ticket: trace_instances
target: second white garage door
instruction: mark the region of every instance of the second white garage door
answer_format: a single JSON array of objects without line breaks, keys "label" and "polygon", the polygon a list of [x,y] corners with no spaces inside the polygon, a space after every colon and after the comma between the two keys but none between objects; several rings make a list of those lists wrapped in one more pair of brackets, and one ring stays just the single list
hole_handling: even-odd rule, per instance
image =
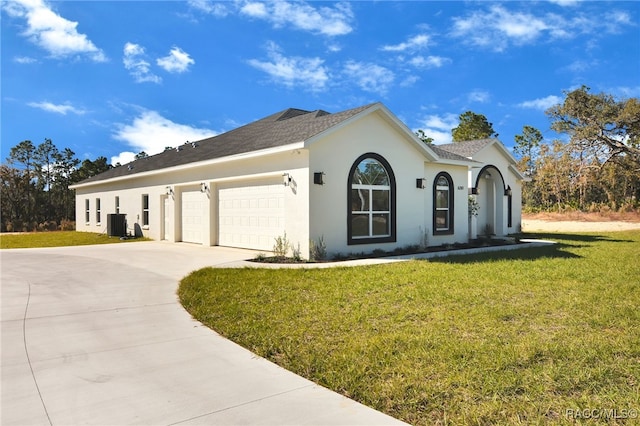
[{"label": "second white garage door", "polygon": [[204,194],[199,191],[187,191],[182,193],[182,222],[182,241],[184,242],[197,243],[202,244],[203,240],[203,223],[204,207],[203,203],[204,199]]},{"label": "second white garage door", "polygon": [[247,186],[228,187],[219,189],[219,245],[260,250],[272,250],[275,240],[279,236],[283,236],[285,228],[284,211],[284,185],[280,183],[264,183]]}]

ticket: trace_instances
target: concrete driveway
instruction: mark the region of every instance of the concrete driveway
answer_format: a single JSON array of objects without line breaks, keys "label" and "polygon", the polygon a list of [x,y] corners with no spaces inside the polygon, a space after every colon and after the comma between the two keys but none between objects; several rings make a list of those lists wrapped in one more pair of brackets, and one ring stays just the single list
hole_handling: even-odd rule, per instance
[{"label": "concrete driveway", "polygon": [[334,393],[256,356],[193,320],[177,301],[176,291],[178,280],[191,271],[205,266],[229,264],[255,256],[251,251],[156,242],[45,249],[7,250],[0,251],[2,292],[1,425],[67,425],[88,424],[109,425],[140,424],[147,425],[204,424],[210,425],[401,424],[396,420]]}]

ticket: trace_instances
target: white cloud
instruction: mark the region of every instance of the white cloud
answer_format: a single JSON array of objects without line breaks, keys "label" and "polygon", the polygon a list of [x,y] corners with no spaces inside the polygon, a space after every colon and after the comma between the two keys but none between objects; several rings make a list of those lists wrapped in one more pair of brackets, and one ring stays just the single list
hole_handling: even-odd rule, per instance
[{"label": "white cloud", "polygon": [[195,62],[188,54],[178,47],[173,47],[170,51],[168,56],[157,59],[157,65],[163,68],[168,72],[173,73],[181,73],[187,71],[190,65],[194,64]]},{"label": "white cloud", "polygon": [[410,87],[420,80],[420,77],[415,75],[410,75],[403,79],[400,83],[399,82],[400,87]]},{"label": "white cloud", "polygon": [[28,64],[37,63],[38,61],[37,59],[29,57],[23,56],[17,56],[19,57],[14,57],[14,62],[21,64]]},{"label": "white cloud", "polygon": [[355,82],[362,90],[375,93],[384,94],[388,91],[395,78],[394,73],[390,70],[377,64],[350,61],[345,64],[344,72],[347,77]]},{"label": "white cloud", "polygon": [[213,15],[217,17],[224,17],[229,14],[229,10],[226,4],[207,0],[188,0],[189,6],[195,9],[205,13]]},{"label": "white cloud", "polygon": [[133,160],[134,152],[145,151],[148,155],[153,155],[164,151],[165,147],[181,145],[187,141],[195,141],[214,136],[218,133],[209,129],[198,128],[187,125],[176,123],[160,115],[158,112],[146,110],[141,113],[129,124],[119,124],[113,138],[126,142],[133,150],[122,152],[118,155],[111,158],[112,165],[118,162],[124,164]]},{"label": "white cloud", "polygon": [[162,82],[162,78],[150,72],[150,63],[145,60],[145,52],[143,47],[137,44],[127,42],[124,47],[123,52],[123,62],[125,67],[134,78],[137,83],[150,82],[158,84]]},{"label": "white cloud", "polygon": [[324,61],[317,57],[310,58],[298,57],[285,57],[281,52],[279,47],[274,43],[269,43],[267,48],[268,52],[269,61],[261,61],[256,59],[252,59],[248,61],[250,65],[270,75],[274,82],[282,84],[289,87],[299,86],[310,89],[312,91],[320,91],[324,89],[329,78],[327,70],[323,65]]},{"label": "white cloud", "polygon": [[541,110],[545,110],[555,105],[562,103],[562,98],[554,95],[551,95],[546,97],[523,102],[517,105],[522,108],[528,108]]},{"label": "white cloud", "polygon": [[620,32],[620,27],[628,25],[633,25],[633,22],[628,12],[618,11],[611,11],[606,13],[603,19],[600,20],[600,22],[608,33],[612,33],[615,34]]},{"label": "white cloud", "polygon": [[640,97],[640,86],[631,86],[633,87],[625,86],[620,86],[616,87],[609,88],[605,90],[606,93],[610,93],[615,96],[621,98],[627,99],[628,98],[636,97],[636,98]]},{"label": "white cloud", "polygon": [[239,13],[254,18],[267,20],[277,28],[289,25],[297,29],[329,36],[345,35],[352,31],[351,21],[353,20],[353,13],[349,3],[340,3],[333,7],[315,7],[303,2],[289,2],[285,1],[265,2],[246,1],[240,6]]},{"label": "white cloud", "polygon": [[118,163],[122,165],[129,163],[135,160],[135,155],[137,154],[129,151],[124,151],[126,152],[122,152],[115,156],[111,156],[111,164],[115,166]]},{"label": "white cloud", "polygon": [[467,98],[469,102],[485,103],[489,101],[490,97],[490,96],[489,92],[481,90],[474,90],[468,94]]},{"label": "white cloud", "polygon": [[69,21],[57,14],[42,0],[20,0],[9,2],[3,2],[3,8],[9,16],[27,20],[27,26],[22,34],[32,42],[45,50],[54,58],[62,58],[78,56],[85,56],[96,62],[106,62],[107,58],[101,49],[97,48],[87,36],[77,31],[78,22]]},{"label": "white cloud", "polygon": [[566,7],[571,6],[575,6],[580,3],[581,0],[547,0],[550,2],[558,5],[559,6]]},{"label": "white cloud", "polygon": [[595,60],[586,61],[581,59],[577,59],[567,66],[561,69],[577,73],[583,72],[589,70],[593,66],[598,65],[598,60],[594,59]]},{"label": "white cloud", "polygon": [[417,68],[427,69],[434,68],[440,68],[446,64],[451,62],[451,59],[443,57],[437,56],[430,56],[424,57],[419,55],[412,58],[408,61],[409,64]]},{"label": "white cloud", "polygon": [[327,46],[327,51],[334,53],[339,52],[341,51],[343,47],[340,44],[336,43],[332,43],[328,45]]},{"label": "white cloud", "polygon": [[31,102],[27,104],[31,107],[41,109],[45,111],[65,115],[70,112],[78,115],[82,115],[86,113],[86,111],[75,107],[69,103],[61,104],[54,104],[50,102],[46,101],[40,102]]},{"label": "white cloud", "polygon": [[[459,118],[457,114],[447,113],[443,115],[429,115],[423,120],[422,125],[418,128],[423,130],[427,136],[434,139],[434,144],[443,144],[452,142],[452,137],[451,130],[459,125]],[[416,132],[418,129],[414,129]]]},{"label": "white cloud", "polygon": [[477,11],[464,18],[459,17],[454,18],[454,22],[452,34],[457,37],[463,38],[473,45],[492,48],[498,51],[504,50],[510,42],[517,44],[523,44],[531,42],[541,36],[544,31],[549,29],[548,25],[541,19],[530,14],[517,12],[513,13],[498,5],[493,5],[488,12],[482,11]]},{"label": "white cloud", "polygon": [[241,7],[240,12],[251,17],[257,18],[268,19],[268,14],[267,9],[265,4],[261,2],[247,2]]},{"label": "white cloud", "polygon": [[531,44],[544,38],[552,39],[570,39],[585,34],[618,33],[622,26],[634,25],[628,12],[612,10],[604,16],[587,15],[575,13],[569,17],[554,13],[537,14],[525,12],[513,12],[500,5],[494,5],[485,10],[476,11],[464,17],[457,17],[453,19],[452,36],[462,39],[465,43],[499,51],[503,51],[512,44],[517,45]]},{"label": "white cloud", "polygon": [[429,36],[426,34],[420,34],[410,38],[406,41],[395,45],[386,45],[380,48],[381,50],[386,51],[401,52],[409,50],[409,51],[413,51],[425,48],[428,46],[429,40]]}]

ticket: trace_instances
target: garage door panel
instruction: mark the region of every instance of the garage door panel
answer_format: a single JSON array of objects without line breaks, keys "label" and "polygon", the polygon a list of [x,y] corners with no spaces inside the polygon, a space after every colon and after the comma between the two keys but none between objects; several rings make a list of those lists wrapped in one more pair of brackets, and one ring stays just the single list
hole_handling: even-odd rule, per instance
[{"label": "garage door panel", "polygon": [[275,238],[284,234],[284,186],[280,183],[227,188],[221,188],[218,193],[219,201],[219,245],[265,250],[272,250]]},{"label": "garage door panel", "polygon": [[182,193],[182,241],[185,242],[203,244],[203,226],[204,204],[203,194],[199,191],[186,191]]}]

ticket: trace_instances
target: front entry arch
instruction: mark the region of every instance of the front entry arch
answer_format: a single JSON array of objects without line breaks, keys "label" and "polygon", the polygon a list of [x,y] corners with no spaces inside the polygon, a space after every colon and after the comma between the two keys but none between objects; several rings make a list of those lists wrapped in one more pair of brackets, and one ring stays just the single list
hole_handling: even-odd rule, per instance
[{"label": "front entry arch", "polygon": [[502,175],[498,168],[492,165],[487,165],[481,169],[476,178],[475,187],[471,190],[476,197],[479,207],[477,219],[477,233],[480,235],[505,235],[505,210],[506,206],[505,201],[506,186]]}]

